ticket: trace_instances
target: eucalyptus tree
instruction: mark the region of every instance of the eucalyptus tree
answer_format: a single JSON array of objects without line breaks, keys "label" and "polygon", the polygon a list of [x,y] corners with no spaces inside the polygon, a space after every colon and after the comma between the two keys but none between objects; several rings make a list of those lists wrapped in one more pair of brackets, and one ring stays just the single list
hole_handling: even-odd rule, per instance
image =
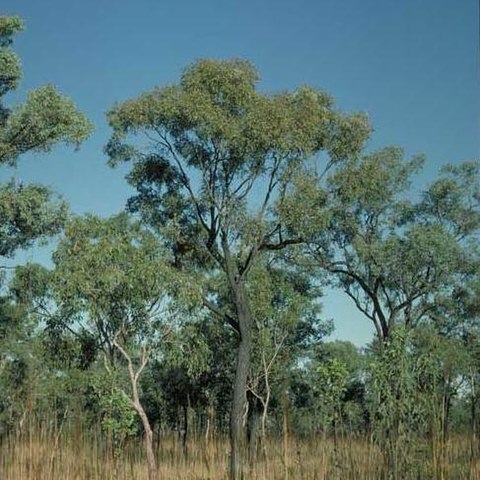
[{"label": "eucalyptus tree", "polygon": [[[358,308],[375,326],[379,348],[374,376],[380,415],[376,409],[374,419],[385,435],[385,452],[395,470],[405,428],[411,433],[431,418],[440,434],[439,423],[446,425],[446,418],[439,422],[431,416],[432,409],[418,403],[426,399],[436,406],[443,400],[446,409],[457,379],[448,362],[435,351],[412,352],[411,341],[420,325],[435,325],[436,335],[449,335],[440,328],[446,324],[439,307],[442,302],[456,293],[461,285],[471,276],[478,265],[472,253],[480,231],[479,188],[479,165],[473,162],[446,167],[439,176],[424,192],[414,196],[410,184],[412,175],[421,168],[423,160],[420,156],[407,161],[399,148],[388,148],[370,154],[354,157],[340,165],[323,178],[313,175],[299,179],[293,198],[304,198],[296,205],[315,205],[315,199],[326,198],[308,217],[294,212],[288,217],[292,230],[308,238],[307,248],[314,263],[330,275],[330,283],[344,290]],[[422,378],[428,378],[435,386],[435,391],[421,387]],[[445,345],[453,343],[439,336],[433,343]],[[454,323],[461,324],[465,319],[449,317]],[[413,405],[417,408],[414,422],[410,412]],[[391,338],[397,328],[400,334]]]},{"label": "eucalyptus tree", "polygon": [[[22,154],[48,152],[56,145],[62,143],[77,146],[88,137],[92,127],[89,121],[76,108],[73,101],[63,96],[50,84],[29,91],[25,102],[9,108],[5,103],[5,96],[18,87],[22,74],[20,60],[11,47],[14,35],[23,29],[23,22],[19,17],[0,16],[0,164],[14,166]],[[58,232],[66,213],[66,205],[55,197],[49,188],[39,185],[24,185],[13,180],[0,186],[0,256],[11,257],[20,248],[26,248],[38,239],[46,238]]]},{"label": "eucalyptus tree", "polygon": [[[21,156],[27,153],[49,152],[55,145],[63,143],[78,146],[90,133],[92,126],[84,115],[79,112],[72,101],[59,93],[51,84],[29,91],[25,101],[14,106],[9,106],[6,101],[6,96],[18,88],[22,75],[20,59],[12,49],[14,35],[23,30],[23,23],[20,18],[12,16],[0,16],[0,165],[14,167]],[[0,256],[2,260],[1,271],[6,269],[5,260],[14,257],[18,250],[30,247],[37,240],[45,241],[60,230],[66,217],[67,207],[48,187],[36,184],[25,185],[15,180],[0,184]],[[28,365],[27,359],[33,357],[26,350],[32,344],[25,340],[32,337],[32,326],[28,324],[28,316],[23,308],[9,298],[0,299],[1,306],[0,323],[0,373],[24,366],[24,370],[19,379],[27,377]],[[6,276],[2,274],[2,283]]]},{"label": "eucalyptus tree", "polygon": [[341,288],[353,301],[357,307],[374,325],[378,339],[382,342],[388,339],[393,329],[399,323],[411,328],[433,315],[439,297],[451,294],[458,283],[472,268],[469,258],[468,242],[479,236],[480,214],[475,186],[479,184],[479,168],[473,164],[466,164],[460,167],[451,167],[415,200],[410,189],[411,176],[421,168],[423,160],[420,156],[406,161],[400,148],[387,148],[374,153],[353,158],[341,165],[321,182],[313,175],[299,183],[297,198],[302,195],[304,204],[313,204],[312,199],[323,195],[328,200],[317,209],[323,211],[322,226],[316,226],[314,212],[309,217],[291,216],[290,220],[294,230],[309,237],[309,252],[315,263],[331,275],[331,283]]},{"label": "eucalyptus tree", "polygon": [[[171,244],[178,268],[199,282],[205,306],[239,333],[239,342],[230,429],[231,448],[230,479],[242,478],[242,421],[252,342],[253,317],[245,284],[252,269],[266,252],[278,251],[302,241],[301,237],[289,235],[273,207],[280,203],[295,173],[304,166],[306,160],[321,152],[326,152],[330,162],[340,161],[360,149],[370,130],[364,115],[344,115],[334,110],[332,99],[324,93],[311,87],[302,87],[292,92],[270,95],[257,91],[258,73],[249,62],[240,60],[215,61],[202,59],[186,69],[177,84],[158,88],[113,107],[107,115],[113,134],[106,148],[112,165],[129,160],[133,165],[127,180],[139,193],[128,202],[130,209],[141,213],[145,221],[159,229]],[[224,309],[218,301],[216,290],[209,278],[220,272],[228,286],[232,309]]]},{"label": "eucalyptus tree", "polygon": [[[480,450],[478,443],[478,407],[480,399],[479,386],[480,382],[480,273],[478,251],[478,245],[472,245],[471,257],[472,269],[467,278],[457,285],[452,295],[439,298],[434,314],[435,324],[442,335],[452,339],[461,346],[455,346],[455,353],[448,355],[448,364],[456,360],[459,354],[463,355],[463,382],[458,390],[469,410],[467,416],[472,436],[472,460],[477,457]],[[458,384],[458,379],[452,379]],[[454,367],[458,367],[458,360]]]},{"label": "eucalyptus tree", "polygon": [[0,363],[0,382],[2,386],[0,397],[0,430],[6,427],[6,431],[15,430],[17,435],[32,425],[29,420],[38,416],[44,421],[56,419],[61,427],[70,413],[83,403],[88,386],[88,377],[92,359],[89,343],[90,338],[83,335],[74,336],[68,332],[55,328],[52,317],[61,313],[52,309],[51,282],[51,271],[41,265],[28,263],[16,267],[1,300],[0,329],[1,350],[6,360]]},{"label": "eucalyptus tree", "polygon": [[[139,388],[139,379],[151,358],[160,358],[160,350],[173,327],[169,313],[169,298],[167,282],[172,282],[171,270],[167,265],[164,249],[158,239],[124,214],[104,220],[91,216],[74,219],[69,223],[53,257],[55,265],[53,291],[57,305],[70,313],[62,321],[70,321],[69,329],[77,332],[88,331],[93,335],[100,350],[104,352],[106,369],[115,379],[120,365],[126,364],[130,387],[124,388],[120,381],[114,386],[123,396],[140,417],[144,428],[149,480],[157,477],[156,463],[153,448],[153,435],[149,419],[142,404]],[[122,401],[116,398],[117,403]]]}]

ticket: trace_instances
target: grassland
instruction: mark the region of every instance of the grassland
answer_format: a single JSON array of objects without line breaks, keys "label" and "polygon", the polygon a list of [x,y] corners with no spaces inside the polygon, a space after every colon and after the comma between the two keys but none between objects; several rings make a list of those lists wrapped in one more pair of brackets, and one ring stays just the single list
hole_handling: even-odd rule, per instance
[{"label": "grassland", "polygon": [[[288,438],[287,451],[281,438],[270,437],[267,446],[268,456],[266,460],[259,459],[247,468],[246,479],[259,480],[293,479],[310,480],[374,480],[383,479],[414,480],[480,479],[480,462],[473,458],[470,439],[456,436],[434,449],[428,442],[417,439],[404,460],[408,467],[401,472],[393,473],[388,467],[380,448],[367,439],[351,437],[338,439],[335,446],[333,440],[320,437],[300,438]],[[100,431],[77,429],[54,431],[50,428],[36,429],[3,439],[1,446],[0,475],[1,480],[146,480],[146,473],[142,445],[139,439],[131,439],[115,452],[111,442]],[[185,447],[177,436],[171,434],[157,438],[156,450],[159,467],[158,479],[205,480],[222,480],[227,478],[228,443],[226,438],[191,438]]]}]

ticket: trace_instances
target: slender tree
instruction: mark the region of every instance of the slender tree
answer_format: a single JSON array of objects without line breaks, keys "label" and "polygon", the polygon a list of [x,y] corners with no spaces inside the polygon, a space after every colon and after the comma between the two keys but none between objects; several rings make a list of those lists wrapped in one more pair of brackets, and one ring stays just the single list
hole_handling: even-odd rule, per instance
[{"label": "slender tree", "polygon": [[72,314],[68,317],[70,330],[80,332],[87,330],[92,334],[105,354],[107,370],[118,369],[122,362],[126,363],[130,388],[122,390],[122,385],[118,387],[140,418],[144,429],[149,480],[157,479],[157,471],[153,445],[153,433],[150,422],[140,398],[139,379],[151,358],[158,354],[165,338],[170,332],[166,310],[168,305],[167,278],[171,278],[163,254],[162,246],[152,234],[143,230],[137,222],[132,222],[125,213],[104,221],[92,216],[70,222],[55,253],[54,292],[56,303]]},{"label": "slender tree", "polygon": [[253,316],[255,320],[252,354],[248,385],[249,400],[249,456],[251,460],[255,457],[255,425],[256,417],[260,416],[260,429],[263,460],[268,461],[266,437],[267,433],[267,420],[271,401],[276,390],[282,387],[289,370],[296,359],[300,343],[303,338],[302,330],[306,324],[310,329],[316,329],[316,341],[321,341],[321,329],[327,325],[320,320],[321,307],[318,301],[321,292],[306,276],[284,264],[274,265],[268,262],[253,269],[247,287],[251,293],[250,300]]}]

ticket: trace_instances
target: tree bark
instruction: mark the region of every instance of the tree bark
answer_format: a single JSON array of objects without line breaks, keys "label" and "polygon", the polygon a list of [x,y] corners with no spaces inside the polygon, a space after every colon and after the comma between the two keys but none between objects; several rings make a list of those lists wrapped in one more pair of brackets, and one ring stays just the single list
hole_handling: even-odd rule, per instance
[{"label": "tree bark", "polygon": [[243,417],[246,400],[247,380],[251,354],[252,340],[252,321],[245,287],[243,281],[241,280],[232,284],[232,295],[236,310],[240,333],[240,341],[238,349],[233,398],[230,422],[230,443],[231,447],[230,468],[229,476],[230,480],[242,480],[244,468],[244,454],[242,446],[243,432]]},{"label": "tree bark", "polygon": [[148,356],[145,349],[142,353],[142,360],[139,368],[135,373],[131,357],[123,347],[117,341],[117,334],[114,340],[114,344],[127,361],[128,369],[131,385],[132,394],[131,398],[127,396],[136,412],[140,416],[145,432],[145,444],[147,460],[148,480],[157,480],[157,469],[153,446],[153,434],[148,417],[140,401],[140,397],[138,391],[138,379],[148,361]]},{"label": "tree bark", "polygon": [[265,368],[264,372],[265,376],[265,386],[266,392],[264,400],[262,402],[261,432],[261,437],[262,451],[263,459],[266,465],[268,461],[266,426],[269,405],[271,394],[271,389],[269,379],[269,369]]},{"label": "tree bark", "polygon": [[248,407],[247,430],[248,456],[249,466],[251,471],[257,459],[258,443],[258,433],[261,415],[258,403],[260,401],[252,395],[249,395],[248,401],[249,409]]},{"label": "tree bark", "polygon": [[147,460],[148,476],[148,480],[157,480],[157,471],[155,457],[153,447],[153,433],[147,416],[141,404],[138,400],[134,402],[135,408],[142,421],[145,433],[145,444]]},{"label": "tree bark", "polygon": [[444,409],[443,421],[442,430],[442,439],[444,445],[448,439],[449,431],[449,427],[451,410],[452,400],[452,395],[448,390],[444,395],[443,403]]}]

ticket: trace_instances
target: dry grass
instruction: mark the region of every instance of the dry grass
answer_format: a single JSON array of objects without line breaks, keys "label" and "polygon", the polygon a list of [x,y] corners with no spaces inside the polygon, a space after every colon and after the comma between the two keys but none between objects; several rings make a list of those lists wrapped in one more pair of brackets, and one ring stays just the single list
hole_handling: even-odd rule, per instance
[{"label": "dry grass", "polygon": [[[1,445],[0,480],[144,480],[146,476],[142,445],[137,440],[125,445],[117,459],[104,436],[97,432],[70,431],[54,433],[45,429],[10,438]],[[309,480],[373,480],[396,478],[387,471],[380,449],[364,439],[340,439],[335,450],[332,440],[318,438],[300,439],[290,439],[287,466],[284,465],[281,439],[273,438],[268,441],[268,461],[257,461],[254,466],[248,469],[247,479],[258,480],[294,479]],[[227,479],[228,444],[225,439],[189,441],[187,455],[179,441],[174,435],[160,439],[157,451],[159,470],[159,479],[204,480]],[[400,480],[415,480],[480,479],[480,464],[471,462],[468,439],[456,438],[443,447],[441,461],[425,444],[417,449],[412,456],[408,473],[396,477]]]}]

